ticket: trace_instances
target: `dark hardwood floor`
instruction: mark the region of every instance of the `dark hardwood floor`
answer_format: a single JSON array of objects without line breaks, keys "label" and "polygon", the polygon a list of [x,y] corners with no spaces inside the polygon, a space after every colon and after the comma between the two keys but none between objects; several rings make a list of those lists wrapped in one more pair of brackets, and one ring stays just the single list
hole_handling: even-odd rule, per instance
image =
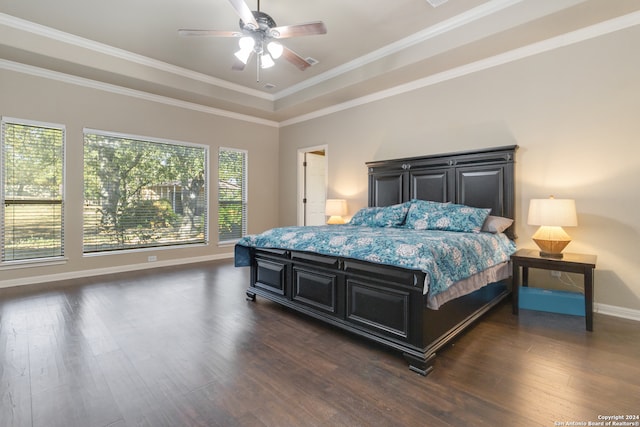
[{"label": "dark hardwood floor", "polygon": [[516,318],[507,302],[498,307],[437,356],[435,371],[425,378],[409,371],[401,355],[258,298],[256,302],[244,301],[249,269],[233,267],[231,261],[224,261],[0,290],[0,426],[476,426],[552,426],[570,422],[598,422],[599,416],[640,414],[640,323],[596,314],[592,334],[584,330],[584,318],[526,311]]}]

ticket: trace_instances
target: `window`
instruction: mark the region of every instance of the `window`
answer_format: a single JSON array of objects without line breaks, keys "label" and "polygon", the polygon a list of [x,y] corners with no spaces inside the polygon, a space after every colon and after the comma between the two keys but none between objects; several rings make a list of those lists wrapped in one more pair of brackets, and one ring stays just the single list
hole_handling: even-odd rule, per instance
[{"label": "window", "polygon": [[218,220],[219,242],[227,242],[236,240],[246,235],[247,197],[247,152],[243,150],[224,148],[219,148],[218,171]]},{"label": "window", "polygon": [[178,245],[207,243],[207,148],[183,143],[117,134],[84,129],[84,232],[83,243],[84,253],[91,253],[120,250]]},{"label": "window", "polygon": [[64,251],[63,204],[63,179],[65,130],[63,126],[3,118],[0,145],[0,196],[1,200],[0,215],[2,232],[0,236],[1,254],[1,262],[31,260],[63,256]]}]

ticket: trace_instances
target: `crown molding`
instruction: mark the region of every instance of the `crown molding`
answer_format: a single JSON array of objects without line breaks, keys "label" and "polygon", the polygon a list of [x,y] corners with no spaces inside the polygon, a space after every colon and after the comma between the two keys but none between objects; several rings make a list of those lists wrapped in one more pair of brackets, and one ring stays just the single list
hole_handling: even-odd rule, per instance
[{"label": "crown molding", "polygon": [[[100,90],[206,113],[274,127],[283,127],[299,123],[390,97],[450,80],[535,55],[626,29],[640,24],[640,11],[622,16],[504,53],[455,68],[391,88],[279,122],[184,101],[83,78],[1,59],[0,68]],[[9,15],[0,14],[0,24],[4,23],[3,18]]]},{"label": "crown molding", "polygon": [[58,81],[111,93],[122,95],[167,105],[234,119],[273,127],[279,127],[278,122],[216,108],[141,91],[72,75],[6,60],[0,58],[0,69],[2,69]]},{"label": "crown molding", "polygon": [[640,24],[640,12],[634,12],[629,14],[542,41],[461,66],[404,84],[322,109],[286,120],[280,122],[280,127],[284,127],[313,119],[394,96],[440,83],[477,72],[571,45],[632,27]]},{"label": "crown molding", "polygon": [[116,58],[121,59],[193,80],[227,89],[270,101],[274,101],[274,95],[263,92],[197,72],[111,46],[48,27],[15,17],[11,15],[0,13],[0,24],[29,33],[70,45],[76,46]]},{"label": "crown molding", "polygon": [[264,99],[272,102],[321,83],[412,46],[443,34],[500,11],[523,1],[524,0],[492,0],[466,12],[423,30],[340,66],[273,94],[263,92],[197,72],[101,43],[6,14],[0,12],[0,24],[26,32],[128,61],[194,80]]},{"label": "crown molding", "polygon": [[276,100],[289,96],[293,94],[344,74],[403,50],[461,27],[482,18],[493,14],[523,1],[521,0],[492,0],[463,13],[441,22],[381,48],[304,81],[274,94]]}]

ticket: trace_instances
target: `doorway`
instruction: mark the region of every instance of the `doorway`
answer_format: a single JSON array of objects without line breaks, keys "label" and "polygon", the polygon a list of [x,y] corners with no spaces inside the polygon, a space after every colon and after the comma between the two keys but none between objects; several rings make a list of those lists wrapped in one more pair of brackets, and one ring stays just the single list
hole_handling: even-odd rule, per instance
[{"label": "doorway", "polygon": [[328,164],[327,145],[311,147],[298,150],[298,226],[322,225],[326,224],[325,207],[327,190],[328,172]]}]

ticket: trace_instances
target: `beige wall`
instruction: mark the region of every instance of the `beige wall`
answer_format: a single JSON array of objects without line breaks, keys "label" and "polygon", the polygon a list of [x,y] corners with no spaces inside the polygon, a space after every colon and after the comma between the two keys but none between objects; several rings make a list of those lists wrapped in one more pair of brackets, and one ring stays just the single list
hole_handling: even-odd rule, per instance
[{"label": "beige wall", "polygon": [[[172,249],[83,258],[81,246],[82,167],[82,142],[83,127],[210,145],[212,177],[216,174],[215,154],[219,145],[249,149],[249,233],[259,232],[274,226],[296,223],[296,157],[298,148],[327,144],[329,160],[329,197],[346,197],[352,214],[367,203],[366,161],[515,144],[521,146],[516,156],[518,247],[535,247],[530,238],[536,228],[525,225],[528,199],[551,195],[576,198],[580,226],[566,230],[575,238],[566,250],[597,254],[596,299],[597,304],[640,311],[640,258],[637,251],[640,234],[640,145],[637,141],[640,134],[640,60],[637,53],[640,28],[632,28],[347,110],[279,129],[27,75],[0,69],[0,115],[63,124],[67,130],[67,170],[66,245],[66,265],[0,270],[0,286],[37,282],[43,280],[146,267],[148,255],[157,255],[159,265],[225,256],[232,248],[216,246],[216,191],[211,188],[210,245],[203,247]],[[549,282],[552,287],[564,287],[560,282]]]},{"label": "beige wall", "polygon": [[280,138],[280,225],[296,224],[296,202],[295,155],[300,147],[328,144],[329,158],[329,197],[346,197],[352,214],[367,203],[367,175],[364,162],[368,161],[514,144],[518,144],[516,175],[518,247],[536,248],[530,237],[536,229],[525,224],[529,199],[549,196],[577,199],[579,227],[566,229],[574,239],[566,251],[598,254],[595,298],[600,307],[613,306],[640,311],[640,143],[640,57],[637,53],[640,28],[633,28],[548,52],[327,116],[282,128]]},{"label": "beige wall", "polygon": [[[217,247],[217,188],[210,188],[209,246],[143,251],[87,257],[82,256],[83,148],[82,132],[84,127],[95,129],[208,145],[210,149],[210,174],[215,184],[217,173],[217,154],[219,146],[238,148],[248,150],[249,201],[248,210],[248,230],[253,233],[278,225],[278,128],[226,118],[139,99],[0,69],[0,115],[11,117],[66,125],[66,182],[65,237],[67,262],[63,265],[14,269],[0,269],[0,286],[31,283],[51,278],[56,279],[91,274],[92,271],[107,272],[149,267],[220,257],[232,252],[232,247]],[[157,255],[158,261],[152,264],[146,262],[149,255]]]}]

